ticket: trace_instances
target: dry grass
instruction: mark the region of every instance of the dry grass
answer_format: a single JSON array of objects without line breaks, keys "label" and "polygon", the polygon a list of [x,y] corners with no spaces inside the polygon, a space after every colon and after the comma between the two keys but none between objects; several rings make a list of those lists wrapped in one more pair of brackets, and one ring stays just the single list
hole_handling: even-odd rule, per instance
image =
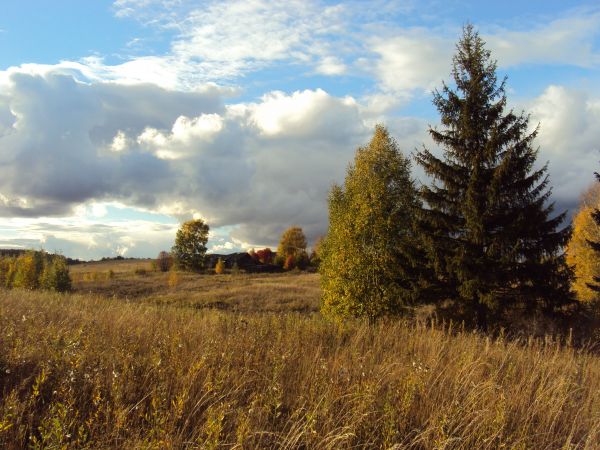
[{"label": "dry grass", "polygon": [[[319,275],[297,272],[277,274],[246,274],[200,275],[192,273],[166,273],[151,271],[150,262],[142,261],[114,261],[89,263],[73,266],[71,272],[75,292],[96,294],[106,297],[113,297],[159,304],[201,309],[206,308],[243,312],[300,312],[313,313],[319,310],[320,294]],[[147,269],[146,273],[141,275],[134,273],[140,269]],[[174,275],[177,279],[175,283],[168,282]],[[107,274],[112,270],[112,277]]]},{"label": "dry grass", "polygon": [[[299,448],[314,449],[343,448],[529,448],[533,449],[600,448],[600,360],[592,354],[547,341],[509,342],[402,321],[370,325],[358,322],[339,326],[323,321],[319,315],[236,313],[159,305],[146,302],[109,299],[96,295],[64,295],[0,290],[0,448]],[[252,277],[240,279],[240,283],[258,284]],[[273,284],[279,286],[287,279],[275,276]],[[291,284],[304,278],[289,278]],[[260,278],[268,286],[269,278]]]}]

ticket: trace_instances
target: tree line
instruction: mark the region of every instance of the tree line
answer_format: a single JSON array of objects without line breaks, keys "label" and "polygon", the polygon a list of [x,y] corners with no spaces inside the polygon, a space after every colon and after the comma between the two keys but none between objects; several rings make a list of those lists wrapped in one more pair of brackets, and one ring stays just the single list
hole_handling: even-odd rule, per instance
[{"label": "tree line", "polygon": [[[225,262],[221,257],[213,262],[214,267],[205,267],[212,264],[207,263],[207,245],[210,227],[203,219],[195,219],[184,222],[176,233],[175,241],[170,253],[161,250],[156,260],[156,267],[163,272],[173,269],[194,272],[199,272],[214,268],[215,273],[220,274],[225,272]],[[298,226],[292,226],[283,232],[275,253],[269,247],[260,250],[251,249],[246,256],[255,264],[271,266],[284,270],[292,270],[296,269],[303,270],[311,266],[315,268],[319,261],[315,250],[310,255],[307,251],[307,240],[302,228]],[[236,272],[238,267],[232,267]]]},{"label": "tree line", "polygon": [[9,288],[21,288],[30,290],[43,289],[61,292],[65,292],[71,290],[71,281],[66,258],[61,255],[52,255],[42,251],[29,250],[18,255],[4,255],[0,256],[0,287]]},{"label": "tree line", "polygon": [[523,316],[558,314],[574,301],[572,289],[573,269],[566,263],[564,249],[571,232],[570,226],[564,226],[565,212],[555,213],[546,166],[536,166],[538,151],[534,143],[538,129],[530,129],[528,116],[507,108],[506,78],[498,80],[496,62],[473,26],[467,24],[457,45],[452,66],[452,82],[433,92],[433,102],[440,116],[440,126],[429,127],[429,134],[442,153],[423,147],[415,152],[414,160],[430,178],[429,182],[418,186],[411,173],[411,159],[403,154],[385,127],[377,126],[370,142],[357,150],[354,162],[348,167],[344,183],[332,187],[328,200],[329,226],[321,254],[323,312],[333,318],[366,317],[373,320],[384,315],[402,313],[407,307],[428,303],[483,330],[516,314]]}]

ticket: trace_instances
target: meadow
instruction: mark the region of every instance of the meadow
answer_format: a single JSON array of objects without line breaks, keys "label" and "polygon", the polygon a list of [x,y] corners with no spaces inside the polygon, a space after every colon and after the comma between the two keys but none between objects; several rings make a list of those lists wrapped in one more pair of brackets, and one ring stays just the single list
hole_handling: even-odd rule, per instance
[{"label": "meadow", "polygon": [[319,275],[306,273],[201,275],[151,272],[150,261],[120,261],[72,266],[73,292],[68,294],[0,289],[0,448],[64,449],[77,448],[171,449],[266,448],[313,449],[361,448],[462,449],[600,449],[600,358],[589,349],[571,346],[568,339],[556,337],[511,339],[484,336],[450,324],[415,318],[380,321],[374,325],[358,320],[335,325],[319,316]]}]

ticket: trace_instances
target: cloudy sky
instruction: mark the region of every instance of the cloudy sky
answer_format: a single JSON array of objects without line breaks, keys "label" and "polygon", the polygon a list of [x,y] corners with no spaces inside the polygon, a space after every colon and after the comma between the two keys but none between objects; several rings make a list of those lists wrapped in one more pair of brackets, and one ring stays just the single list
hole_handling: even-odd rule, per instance
[{"label": "cloudy sky", "polygon": [[531,114],[532,127],[539,123],[540,164],[548,161],[557,207],[575,209],[580,192],[592,182],[594,170],[600,170],[600,7],[597,1],[540,0],[491,2],[473,0],[337,1],[299,0],[278,1],[96,0],[7,0],[0,15],[0,248],[42,248],[85,259],[116,255],[151,256],[171,247],[179,222],[195,216],[204,218],[211,226],[210,250],[223,253],[276,244],[283,230],[294,224],[302,226],[311,241],[327,229],[326,195],[332,183],[341,181],[357,146],[367,141],[375,123],[385,123],[407,155],[423,144],[431,146],[426,126],[439,123],[430,92],[449,77],[454,46],[467,20],[476,25],[498,62],[500,75],[508,75],[509,106]]}]

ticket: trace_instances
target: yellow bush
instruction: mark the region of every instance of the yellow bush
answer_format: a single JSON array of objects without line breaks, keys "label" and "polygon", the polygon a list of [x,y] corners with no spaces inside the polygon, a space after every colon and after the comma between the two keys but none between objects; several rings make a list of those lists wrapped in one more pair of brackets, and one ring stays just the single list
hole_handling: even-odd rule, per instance
[{"label": "yellow bush", "polygon": [[224,261],[220,258],[219,257],[215,266],[215,270],[214,268],[216,274],[223,274],[225,271],[225,265]]},{"label": "yellow bush", "polygon": [[168,281],[168,285],[171,289],[175,287],[179,284],[180,280],[179,274],[176,270],[171,270],[169,274]]}]

